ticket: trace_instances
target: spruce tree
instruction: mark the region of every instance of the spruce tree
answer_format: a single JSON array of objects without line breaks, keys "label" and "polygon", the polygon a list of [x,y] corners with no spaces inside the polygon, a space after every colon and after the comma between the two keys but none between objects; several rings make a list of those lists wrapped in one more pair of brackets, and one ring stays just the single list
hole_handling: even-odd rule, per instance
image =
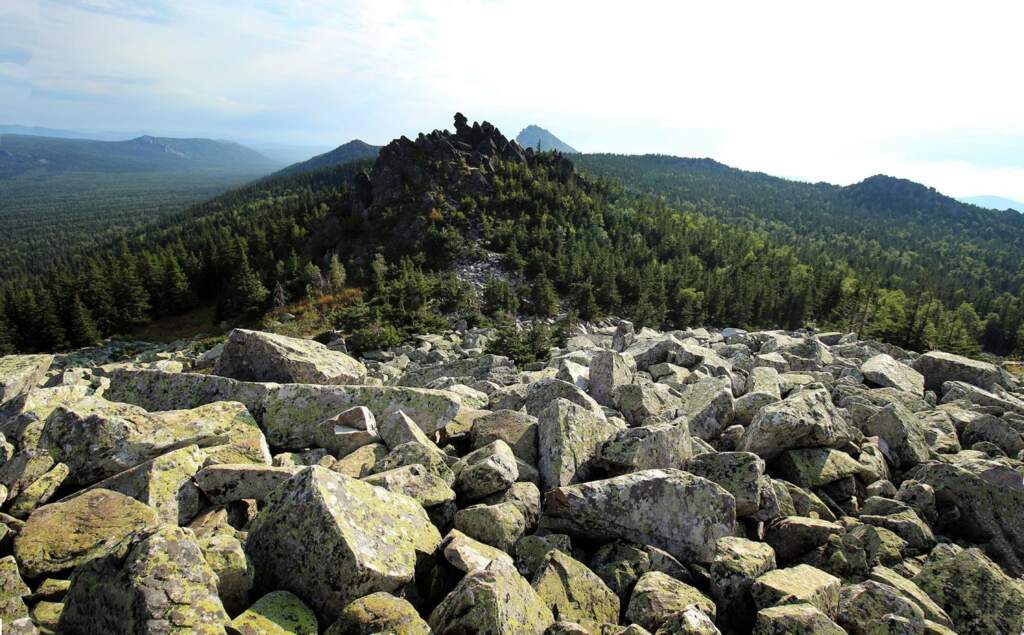
[{"label": "spruce tree", "polygon": [[0,303],[0,355],[10,354],[14,352],[14,339],[11,326],[7,319],[5,308],[1,300]]},{"label": "spruce tree", "polygon": [[100,340],[100,334],[87,308],[78,294],[75,294],[70,307],[68,330],[68,335],[71,345],[75,347],[93,346]]},{"label": "spruce tree", "polygon": [[542,272],[535,279],[533,284],[531,301],[532,301],[534,313],[539,316],[544,317],[552,317],[557,314],[559,306],[559,301],[554,286],[545,274]]},{"label": "spruce tree", "polygon": [[150,307],[149,294],[140,280],[133,257],[128,253],[126,244],[122,240],[120,252],[113,265],[114,279],[113,294],[116,299],[118,310],[117,328],[127,330],[146,323],[149,319],[148,314]]},{"label": "spruce tree", "polygon": [[67,349],[69,345],[66,331],[59,317],[56,305],[51,296],[46,290],[40,290],[36,297],[37,314],[35,323],[37,328],[38,339],[37,344],[39,351],[55,351]]},{"label": "spruce tree", "polygon": [[163,280],[165,287],[165,295],[169,310],[173,313],[180,313],[192,307],[193,299],[188,278],[173,254],[168,254],[165,260]]},{"label": "spruce tree", "polygon": [[246,315],[250,316],[258,314],[264,309],[269,292],[258,277],[252,270],[249,265],[248,257],[244,250],[238,250],[238,263],[234,272],[229,281],[222,298],[221,312],[223,317],[229,317]]},{"label": "spruce tree", "polygon": [[275,308],[283,308],[287,302],[287,296],[283,285],[282,285],[280,281],[275,284],[273,292],[273,303]]}]

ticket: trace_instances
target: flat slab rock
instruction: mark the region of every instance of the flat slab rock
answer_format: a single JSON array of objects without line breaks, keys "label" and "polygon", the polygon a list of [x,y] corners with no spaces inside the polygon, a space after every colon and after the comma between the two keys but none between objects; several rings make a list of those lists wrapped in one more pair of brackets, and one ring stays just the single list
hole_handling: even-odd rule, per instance
[{"label": "flat slab rock", "polygon": [[42,380],[54,359],[53,355],[41,354],[39,355],[11,355],[0,357],[0,405],[30,391]]},{"label": "flat slab rock", "polygon": [[735,500],[729,492],[711,481],[680,470],[670,469],[651,469],[603,480],[557,488],[547,494],[542,522],[547,529],[602,539],[622,539],[663,549],[684,562],[710,562],[715,554],[715,544],[719,538],[733,534],[736,520]]},{"label": "flat slab rock", "polygon": [[362,363],[343,353],[332,350],[317,342],[257,331],[234,329],[229,335],[214,371],[218,375],[246,381],[263,381],[284,383],[339,384],[360,384],[365,381],[367,370]]}]

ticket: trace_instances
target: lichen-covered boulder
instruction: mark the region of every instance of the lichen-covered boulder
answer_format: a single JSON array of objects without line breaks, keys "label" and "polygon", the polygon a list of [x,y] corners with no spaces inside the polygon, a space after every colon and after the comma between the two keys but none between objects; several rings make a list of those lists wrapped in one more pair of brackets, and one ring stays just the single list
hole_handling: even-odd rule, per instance
[{"label": "lichen-covered boulder", "polygon": [[610,407],[614,406],[614,390],[620,386],[631,383],[636,371],[636,367],[634,359],[613,351],[597,351],[591,360],[589,368],[589,381],[588,388],[591,395],[599,404]]},{"label": "lichen-covered boulder", "polygon": [[275,491],[252,524],[246,544],[246,550],[256,570],[257,589],[287,589],[307,601],[322,619],[331,623],[349,601],[376,591],[393,591],[412,579],[418,553],[433,553],[442,539],[422,508],[414,499],[314,466],[304,468]]},{"label": "lichen-covered boulder", "polygon": [[891,614],[906,618],[911,621],[922,625],[925,618],[923,611],[914,603],[904,597],[895,589],[887,585],[871,580],[859,584],[847,585],[840,590],[840,604],[838,622],[852,635],[869,635],[871,627],[885,616]]},{"label": "lichen-covered boulder", "polygon": [[58,407],[46,420],[39,446],[49,450],[56,459],[68,465],[71,471],[68,481],[78,485],[88,485],[128,469],[171,450],[194,444],[201,447],[231,445],[240,454],[250,456],[252,461],[261,462],[270,456],[258,425],[242,403],[234,402],[216,402],[193,409],[150,413],[134,406],[89,397],[71,405]]},{"label": "lichen-covered boulder", "polygon": [[715,603],[697,589],[689,585],[660,572],[648,572],[641,576],[633,590],[625,615],[628,621],[635,623],[652,632],[656,631],[674,614],[693,606],[714,620],[716,613]]},{"label": "lichen-covered boulder", "polygon": [[323,433],[321,422],[353,406],[366,406],[375,416],[378,435],[386,439],[383,429],[387,415],[400,410],[427,435],[431,435],[454,419],[463,408],[459,396],[447,391],[393,386],[288,384],[279,386],[273,385],[261,402],[261,424],[271,445],[286,449],[300,450],[312,446]]},{"label": "lichen-covered boulder", "polygon": [[892,403],[866,420],[863,425],[864,433],[871,436],[877,436],[883,440],[889,451],[889,458],[896,467],[908,468],[926,461],[930,458],[930,450],[925,438],[922,424],[914,414],[899,404]]},{"label": "lichen-covered boulder", "polygon": [[889,355],[881,353],[865,361],[860,367],[860,371],[867,381],[879,387],[892,387],[913,394],[919,397],[924,394],[925,380],[923,375],[911,367],[896,360]]},{"label": "lichen-covered boulder", "polygon": [[770,545],[732,536],[728,536],[719,539],[716,544],[716,553],[710,567],[710,591],[721,611],[720,616],[722,620],[741,629],[748,628],[753,618],[754,607],[750,597],[750,590],[755,579],[776,567],[776,559],[774,551]]},{"label": "lichen-covered boulder", "polygon": [[70,473],[69,467],[62,463],[58,463],[22,490],[11,502],[8,508],[8,513],[17,518],[26,518],[31,511],[50,500]]},{"label": "lichen-covered boulder", "polygon": [[564,534],[549,534],[545,535],[527,535],[518,540],[514,546],[515,563],[518,570],[524,577],[531,579],[540,567],[546,560],[548,554],[554,550],[559,550],[565,553],[572,553],[572,546],[570,537]]},{"label": "lichen-covered boulder", "polygon": [[730,424],[734,405],[731,383],[726,376],[703,379],[688,386],[682,397],[677,413],[681,417],[688,423],[690,434],[705,440],[713,439]]},{"label": "lichen-covered boulder", "polygon": [[448,463],[448,457],[434,445],[427,446],[415,441],[411,441],[395,447],[382,458],[376,462],[370,470],[370,474],[376,474],[411,465],[420,465],[450,486],[454,484],[455,476]]},{"label": "lichen-covered boulder", "polygon": [[495,635],[542,635],[555,620],[550,610],[543,600],[513,566],[496,560],[486,567],[467,574],[433,611],[428,621],[434,635],[455,635],[463,633],[487,633]]},{"label": "lichen-covered boulder", "polygon": [[683,610],[670,615],[660,628],[656,631],[655,635],[722,635],[713,620],[695,606],[691,606]]},{"label": "lichen-covered boulder", "polygon": [[227,339],[214,371],[216,375],[247,381],[320,384],[362,384],[366,377],[367,371],[363,364],[343,353],[329,349],[318,342],[293,338],[276,334],[234,328]]},{"label": "lichen-covered boulder", "polygon": [[470,452],[451,468],[457,474],[454,486],[455,491],[461,496],[469,500],[479,499],[508,489],[519,477],[519,471],[514,454],[508,444],[500,439]]},{"label": "lichen-covered boulder", "polygon": [[377,592],[356,600],[346,606],[338,620],[326,630],[325,635],[376,635],[382,633],[393,635],[429,635],[431,631],[427,624],[408,601],[384,592]]},{"label": "lichen-covered boulder", "polygon": [[767,529],[765,540],[774,550],[779,562],[787,563],[827,543],[830,536],[841,534],[844,530],[839,524],[815,518],[810,518],[798,516],[790,516],[775,521]]},{"label": "lichen-covered boulder", "polygon": [[735,525],[735,499],[724,488],[708,480],[680,470],[645,470],[617,477],[555,489],[546,495],[543,522],[550,529],[583,535],[592,539],[621,539],[655,546],[686,562],[710,562],[714,556],[716,540],[733,533]]},{"label": "lichen-covered boulder", "polygon": [[760,506],[762,491],[764,484],[765,461],[755,454],[748,452],[719,452],[701,454],[690,459],[686,465],[686,470],[720,485],[734,497],[737,517],[749,516],[757,512]]},{"label": "lichen-covered boulder", "polygon": [[22,579],[19,571],[17,562],[13,556],[6,556],[0,560],[0,620],[5,625],[21,618],[27,617],[29,613],[24,599],[32,592]]},{"label": "lichen-covered boulder", "polygon": [[585,566],[560,550],[551,550],[532,579],[533,588],[551,610],[555,619],[580,622],[587,620],[600,622],[617,623],[619,618],[620,602],[618,597],[601,579]]},{"label": "lichen-covered boulder", "polygon": [[389,453],[388,447],[381,443],[372,443],[360,448],[334,462],[330,469],[339,473],[355,478],[362,478],[373,473],[378,463],[382,461]]},{"label": "lichen-covered boulder", "polygon": [[960,381],[980,387],[987,388],[1004,382],[1003,375],[998,367],[992,364],[949,353],[938,351],[931,351],[920,356],[913,362],[912,367],[925,377],[925,387],[929,390],[940,391],[944,383],[948,381]]},{"label": "lichen-covered boulder", "polygon": [[48,471],[55,464],[50,452],[44,449],[23,449],[15,454],[8,460],[0,466],[0,483],[7,489],[7,499],[14,499],[26,488]]},{"label": "lichen-covered boulder", "polygon": [[537,418],[518,411],[506,410],[500,410],[481,416],[473,421],[471,429],[471,442],[474,449],[482,447],[496,440],[501,440],[507,443],[516,457],[530,465],[537,465]]},{"label": "lichen-covered boulder", "polygon": [[122,493],[148,505],[157,510],[163,523],[186,525],[200,510],[200,493],[192,478],[201,468],[207,456],[197,445],[191,445],[173,450],[99,482],[89,489],[105,489]]},{"label": "lichen-covered boulder", "polygon": [[764,608],[757,613],[753,635],[802,635],[812,633],[816,635],[846,635],[846,631],[818,608],[808,603],[797,603]]},{"label": "lichen-covered boulder", "polygon": [[26,575],[31,578],[70,570],[96,558],[106,555],[122,541],[132,535],[155,529],[159,524],[159,517],[156,510],[128,496],[108,490],[93,489],[67,501],[43,506],[32,513],[14,541],[14,553]]},{"label": "lichen-covered boulder", "polygon": [[11,355],[0,357],[0,405],[30,391],[40,383],[53,361],[53,355],[45,354],[37,355]]},{"label": "lichen-covered boulder", "polygon": [[932,487],[938,508],[953,513],[945,517],[957,519],[943,530],[958,535],[984,537],[981,547],[1010,574],[1016,576],[1024,575],[1024,487],[1020,473],[993,461],[983,460],[969,460],[956,465],[946,463],[932,462],[919,466],[913,471],[913,478]]},{"label": "lichen-covered boulder", "polygon": [[647,382],[636,382],[616,387],[613,393],[614,406],[631,425],[641,425],[649,418],[667,414],[670,417],[674,417],[676,411],[682,402],[678,394],[666,385]]},{"label": "lichen-covered boulder", "polygon": [[600,454],[600,463],[613,473],[626,473],[639,470],[657,468],[668,468],[681,469],[692,454],[691,437],[687,426],[672,424],[658,424],[649,426],[642,426],[620,430],[602,446]]},{"label": "lichen-covered boulder", "polygon": [[478,541],[453,528],[445,537],[441,544],[442,553],[447,561],[455,568],[466,573],[485,567],[495,560],[501,560],[509,564],[514,564],[512,557],[506,552]]},{"label": "lichen-covered boulder", "polygon": [[511,502],[504,502],[492,505],[478,504],[460,510],[455,514],[454,523],[456,529],[479,541],[510,554],[516,541],[524,535],[527,525],[526,519],[519,507]]},{"label": "lichen-covered boulder", "polygon": [[801,564],[789,568],[772,570],[757,578],[752,585],[751,592],[755,605],[761,609],[779,604],[791,604],[806,602],[816,607],[831,618],[836,618],[839,607],[839,592],[842,584],[840,579],[809,565]]},{"label": "lichen-covered boulder", "polygon": [[195,474],[195,482],[212,504],[223,504],[245,499],[251,499],[265,502],[271,494],[297,472],[299,468],[246,464],[216,464],[205,467]]},{"label": "lichen-covered boulder", "polygon": [[912,580],[915,584],[944,609],[953,622],[953,627],[957,632],[990,634],[1003,633],[1020,633],[1024,628],[1024,583],[1007,575],[979,550],[971,548],[949,556],[938,556],[933,553],[922,569]]},{"label": "lichen-covered boulder", "polygon": [[952,621],[947,613],[919,587],[912,581],[904,577],[895,571],[887,567],[879,565],[872,568],[869,576],[871,580],[887,585],[896,591],[903,597],[918,606],[922,611],[925,618],[931,621],[947,627],[953,627]]},{"label": "lichen-covered boulder", "polygon": [[230,626],[240,635],[316,635],[319,629],[315,614],[295,595],[287,591],[274,591],[265,595],[231,621]]},{"label": "lichen-covered boulder", "polygon": [[773,473],[801,487],[808,488],[817,488],[863,472],[864,468],[858,461],[846,453],[828,448],[805,448],[801,449],[788,450],[778,457],[774,465]]},{"label": "lichen-covered boulder", "polygon": [[928,550],[936,543],[935,538],[931,529],[909,505],[899,501],[875,496],[866,500],[862,508],[860,518],[861,522],[888,529],[904,539],[910,548],[920,550]]},{"label": "lichen-covered boulder", "polygon": [[528,414],[539,417],[555,400],[562,399],[568,401],[587,411],[600,419],[606,418],[600,405],[594,399],[574,385],[554,378],[549,378],[531,383],[527,387],[525,399],[523,406]]},{"label": "lichen-covered boulder", "polygon": [[392,449],[405,443],[416,442],[429,447],[435,447],[434,443],[424,432],[415,421],[400,409],[384,415],[378,425],[378,434],[385,444]]},{"label": "lichen-covered boulder", "polygon": [[205,560],[217,577],[217,590],[226,610],[231,614],[236,614],[243,610],[248,604],[249,593],[254,583],[254,571],[245,552],[243,543],[237,536],[226,532],[218,532],[197,539]]},{"label": "lichen-covered boulder", "polygon": [[373,474],[362,478],[365,482],[414,499],[426,508],[454,501],[457,495],[445,481],[419,464],[413,464]]},{"label": "lichen-covered boulder", "polygon": [[380,442],[375,415],[370,409],[364,406],[356,406],[344,410],[336,415],[326,418],[314,426],[313,441],[316,446],[327,450],[336,456],[343,457],[366,445]]},{"label": "lichen-covered boulder", "polygon": [[760,410],[746,429],[735,449],[742,451],[753,452],[766,459],[773,459],[787,449],[813,447],[838,447],[852,439],[852,434],[848,424],[833,403],[827,390],[810,388],[789,397],[783,401],[767,405]]},{"label": "lichen-covered boulder", "polygon": [[95,635],[128,633],[158,633],[181,632],[223,634],[229,619],[217,594],[217,576],[206,563],[191,530],[165,525],[128,549],[124,547],[103,558],[95,560],[80,568],[73,576],[59,624],[59,632],[71,635]]},{"label": "lichen-covered boulder", "polygon": [[537,466],[540,473],[542,491],[587,480],[593,471],[603,444],[619,430],[618,426],[588,409],[562,398],[557,398],[538,414],[538,439],[539,457]]}]

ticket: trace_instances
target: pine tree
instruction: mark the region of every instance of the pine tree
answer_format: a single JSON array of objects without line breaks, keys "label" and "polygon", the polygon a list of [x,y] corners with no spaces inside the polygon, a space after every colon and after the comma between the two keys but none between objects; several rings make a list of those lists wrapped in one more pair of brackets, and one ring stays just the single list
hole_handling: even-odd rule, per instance
[{"label": "pine tree", "polygon": [[330,259],[328,276],[330,291],[335,294],[339,293],[344,290],[346,279],[346,271],[337,254],[335,252]]},{"label": "pine tree", "polygon": [[68,335],[71,345],[75,347],[93,346],[100,340],[100,334],[87,308],[77,293],[71,303],[68,330]]},{"label": "pine tree", "polygon": [[311,262],[306,265],[305,272],[306,283],[305,288],[306,295],[310,300],[314,299],[322,294],[325,288],[325,284],[321,270],[316,264]]},{"label": "pine tree", "polygon": [[106,268],[97,260],[91,257],[86,259],[79,278],[78,291],[94,319],[98,328],[101,333],[112,333],[118,322],[118,312],[113,295],[111,276]]}]

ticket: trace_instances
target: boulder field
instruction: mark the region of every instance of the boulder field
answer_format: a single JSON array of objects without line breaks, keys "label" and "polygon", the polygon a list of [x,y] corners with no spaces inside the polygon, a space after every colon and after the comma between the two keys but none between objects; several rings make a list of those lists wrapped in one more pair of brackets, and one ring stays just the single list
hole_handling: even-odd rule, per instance
[{"label": "boulder field", "polygon": [[484,350],[493,330],[473,329],[415,337],[412,343],[358,358],[311,341],[239,328],[211,351],[188,341],[114,360],[91,352],[0,357],[0,615],[5,633],[418,634],[596,635],[1020,633],[1024,631],[1024,393],[1020,381],[997,364],[936,351],[917,353],[839,333],[689,329],[661,333],[610,320],[578,327],[547,361],[521,366]]}]

